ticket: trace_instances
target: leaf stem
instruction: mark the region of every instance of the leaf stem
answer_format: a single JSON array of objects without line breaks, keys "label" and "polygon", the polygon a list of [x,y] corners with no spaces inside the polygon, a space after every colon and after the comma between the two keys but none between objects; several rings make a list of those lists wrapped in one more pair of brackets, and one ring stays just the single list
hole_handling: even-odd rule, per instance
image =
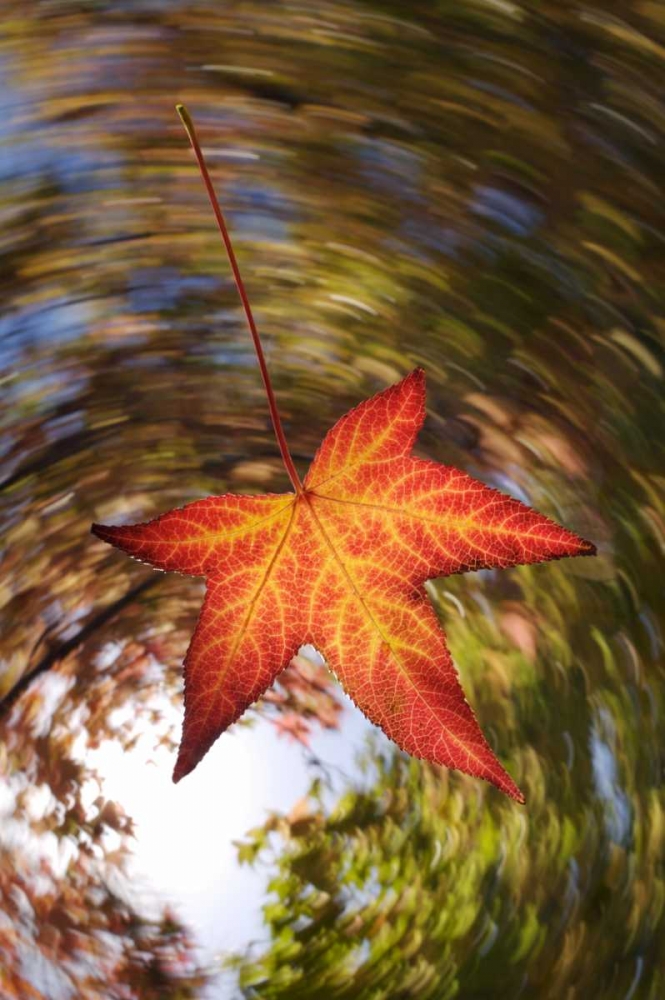
[{"label": "leaf stem", "polygon": [[186,131],[196,158],[199,168],[229,260],[238,292],[240,297],[253,342],[267,396],[272,423],[285,467],[296,493],[301,494],[304,490],[288,448],[260,339],[225,221],[217,199],[196,133],[193,121],[184,105],[178,104],[176,109]]}]

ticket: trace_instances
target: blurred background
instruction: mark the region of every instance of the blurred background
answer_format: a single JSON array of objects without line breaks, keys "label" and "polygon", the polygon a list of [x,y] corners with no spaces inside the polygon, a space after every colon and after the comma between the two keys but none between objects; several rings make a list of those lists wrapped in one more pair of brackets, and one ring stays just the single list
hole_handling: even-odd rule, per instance
[{"label": "blurred background", "polygon": [[[140,998],[432,1000],[501,998],[655,1000],[665,995],[663,728],[663,440],[665,8],[654,0],[416,0],[411,1],[3,0],[0,9],[0,375],[2,382],[0,737],[0,995],[3,999]],[[193,157],[173,106],[185,101],[195,121],[227,217],[268,357],[292,452],[302,472],[336,417],[420,364],[428,371],[428,418],[418,451],[519,497],[599,545],[599,558],[453,577],[428,584],[466,690],[488,738],[528,798],[522,808],[485,783],[408,759],[361,717],[310,649],[177,789],[170,780],[181,717],[181,664],[202,598],[200,581],[152,572],[89,536],[91,521],[142,520],[210,493],[286,490],[255,358]]]}]

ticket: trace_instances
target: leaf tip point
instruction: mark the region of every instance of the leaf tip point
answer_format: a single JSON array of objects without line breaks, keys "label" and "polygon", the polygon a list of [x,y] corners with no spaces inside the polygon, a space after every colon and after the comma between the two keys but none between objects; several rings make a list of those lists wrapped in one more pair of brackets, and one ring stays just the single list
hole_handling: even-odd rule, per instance
[{"label": "leaf tip point", "polygon": [[526,805],[526,798],[518,786],[509,778],[508,783],[496,784],[497,789],[506,795],[520,805]]},{"label": "leaf tip point", "polygon": [[417,366],[405,376],[403,378],[398,385],[403,386],[407,386],[418,394],[424,400],[426,392],[426,372],[421,366]]},{"label": "leaf tip point", "polygon": [[480,775],[490,781],[498,790],[512,799],[520,805],[526,805],[526,800],[524,794],[512,778],[508,772],[501,768],[501,773],[490,776]]},{"label": "leaf tip point", "polygon": [[173,770],[172,779],[173,784],[177,784],[191,772],[194,768],[196,764],[191,764],[180,755],[179,755]]},{"label": "leaf tip point", "polygon": [[96,537],[105,543],[114,545],[117,544],[116,540],[118,528],[117,526],[109,526],[96,523],[91,524],[91,533]]}]

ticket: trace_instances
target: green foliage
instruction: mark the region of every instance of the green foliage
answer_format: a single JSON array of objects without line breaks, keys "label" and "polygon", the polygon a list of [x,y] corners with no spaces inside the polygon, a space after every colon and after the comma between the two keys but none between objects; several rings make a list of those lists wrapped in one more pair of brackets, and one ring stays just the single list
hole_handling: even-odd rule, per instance
[{"label": "green foliage", "polygon": [[[482,787],[473,790],[469,780],[397,754],[384,756],[376,745],[364,758],[369,781],[349,787],[331,806],[318,781],[289,815],[272,815],[263,827],[250,832],[238,850],[244,861],[270,863],[275,872],[268,887],[272,897],[263,910],[271,944],[228,959],[237,972],[243,997],[265,1000],[316,1000],[322,996],[347,1000],[447,1000],[454,997],[477,1000],[493,996],[517,996],[526,983],[531,995],[555,999],[574,989],[595,989],[600,996],[622,995],[631,986],[638,957],[644,965],[644,987],[635,995],[656,999],[663,981],[657,942],[665,927],[662,906],[642,916],[641,934],[618,937],[639,913],[645,884],[660,899],[664,888],[658,857],[634,844],[619,846],[588,814],[585,821],[574,805],[557,810],[547,798],[531,798],[527,816]],[[653,846],[662,834],[663,807],[653,802],[645,825]],[[627,870],[641,873],[637,879],[626,879]],[[611,892],[620,877],[624,891]]]}]

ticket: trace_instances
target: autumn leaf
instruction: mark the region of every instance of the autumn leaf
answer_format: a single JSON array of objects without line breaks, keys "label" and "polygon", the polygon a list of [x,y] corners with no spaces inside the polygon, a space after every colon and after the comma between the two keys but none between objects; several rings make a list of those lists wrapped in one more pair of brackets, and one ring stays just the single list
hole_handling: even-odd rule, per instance
[{"label": "autumn leaf", "polygon": [[257,334],[235,260],[191,124],[182,112],[227,248],[254,341],[282,454],[295,492],[253,496],[225,495],[200,500],[143,524],[116,526],[92,525],[96,536],[158,569],[206,577],[207,585],[202,611],[185,659],[185,719],[174,782],[191,772],[219,736],[268,689],[304,643],[317,647],[356,705],[400,747],[415,756],[486,779],[521,803],[524,797],[488,745],[465,698],[441,628],[423,587],[426,580],[437,576],[594,553],[595,547],[537,512],[455,469],[412,456],[412,449],[425,415],[425,375],[420,369],[346,413],[327,434],[302,484],[287,448]]},{"label": "autumn leaf", "polygon": [[592,553],[593,546],[535,511],[449,466],[412,457],[411,450],[425,414],[425,377],[419,368],[397,384],[371,398],[340,419],[325,438],[298,494],[210,497],[165,514],[146,524],[116,527],[92,526],[97,536],[156,568],[207,577],[207,594],[185,662],[185,724],[174,777],[176,781],[193,769],[220,734],[263,694],[304,643],[315,645],[363,713],[409,754],[484,778],[521,802],[523,796],[492,753],[466,701],[440,626],[422,585],[428,578],[490,567],[502,567]]}]

